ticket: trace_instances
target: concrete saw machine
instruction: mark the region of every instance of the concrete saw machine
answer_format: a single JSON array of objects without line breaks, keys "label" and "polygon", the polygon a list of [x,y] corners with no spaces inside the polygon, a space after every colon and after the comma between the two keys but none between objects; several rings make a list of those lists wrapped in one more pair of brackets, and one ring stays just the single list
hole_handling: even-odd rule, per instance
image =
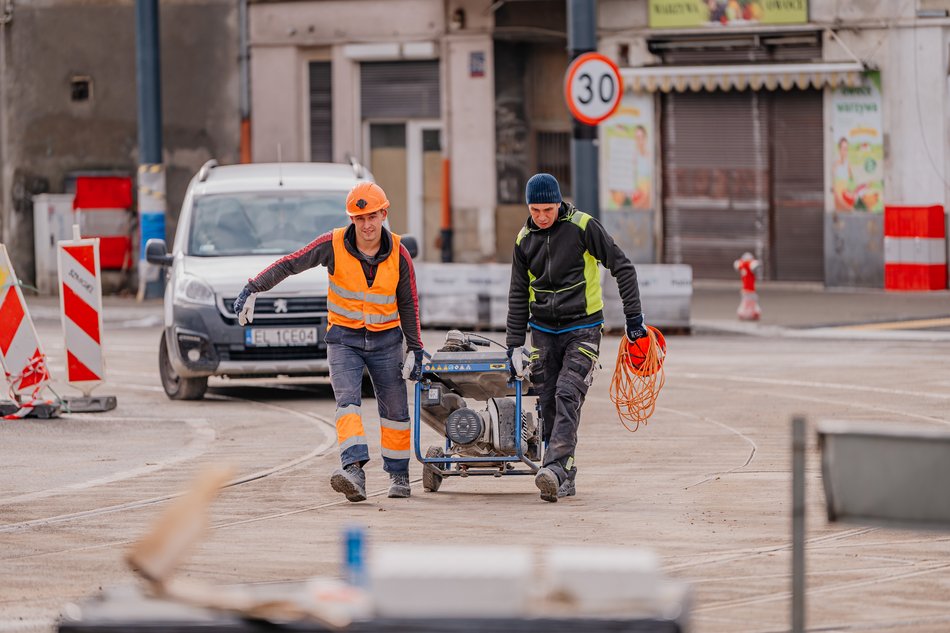
[{"label": "concrete saw machine", "polygon": [[[516,358],[510,362],[505,348],[481,335],[450,330],[442,347],[424,362],[421,379],[415,383],[415,400],[413,430],[415,456],[423,465],[423,486],[428,491],[437,492],[445,477],[533,475],[539,470],[543,454],[540,421],[523,407],[523,397],[532,394],[526,358]],[[420,433],[422,421],[445,439],[444,447],[431,445],[422,456]],[[511,377],[511,362],[516,364],[516,378]],[[501,349],[479,349],[493,344]]]}]

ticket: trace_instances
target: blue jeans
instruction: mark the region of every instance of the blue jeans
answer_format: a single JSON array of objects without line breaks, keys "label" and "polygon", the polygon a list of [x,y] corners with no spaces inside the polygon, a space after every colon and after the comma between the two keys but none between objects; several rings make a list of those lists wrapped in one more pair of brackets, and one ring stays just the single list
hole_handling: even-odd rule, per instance
[{"label": "blue jeans", "polygon": [[347,466],[354,463],[364,464],[369,461],[369,451],[362,422],[361,407],[361,387],[364,369],[368,370],[375,392],[381,424],[381,450],[385,471],[391,473],[408,473],[410,452],[410,425],[406,385],[401,373],[403,354],[403,333],[399,327],[377,332],[332,325],[326,335],[331,382],[336,402],[336,425],[342,465]]}]

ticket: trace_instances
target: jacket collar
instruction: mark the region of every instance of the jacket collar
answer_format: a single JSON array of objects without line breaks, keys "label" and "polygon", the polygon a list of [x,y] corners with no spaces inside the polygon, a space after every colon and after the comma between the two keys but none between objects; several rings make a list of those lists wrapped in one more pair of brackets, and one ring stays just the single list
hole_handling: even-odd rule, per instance
[{"label": "jacket collar", "polygon": [[376,265],[386,260],[391,255],[393,241],[390,232],[385,226],[381,228],[381,241],[379,250],[375,256],[369,257],[358,250],[356,243],[355,232],[355,224],[350,223],[344,234],[344,244],[348,252],[358,259],[372,265]]},{"label": "jacket collar", "polygon": [[528,217],[525,225],[528,230],[534,232],[541,232],[550,230],[557,226],[557,223],[569,219],[576,209],[570,202],[562,201],[559,209],[557,221],[552,226],[547,229],[542,229],[536,225],[530,215]]}]

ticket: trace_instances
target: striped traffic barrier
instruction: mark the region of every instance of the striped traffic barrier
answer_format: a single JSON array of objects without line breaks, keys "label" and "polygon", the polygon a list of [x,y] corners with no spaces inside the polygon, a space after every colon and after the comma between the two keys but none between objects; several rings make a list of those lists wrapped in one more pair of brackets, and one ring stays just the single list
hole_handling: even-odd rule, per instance
[{"label": "striped traffic barrier", "polygon": [[923,207],[886,205],[885,209],[884,228],[885,290],[939,290],[947,288],[946,232],[943,206],[937,205]]},{"label": "striped traffic barrier", "polygon": [[97,412],[115,409],[117,399],[113,396],[92,396],[91,391],[105,380],[105,364],[102,349],[102,301],[99,238],[81,239],[79,225],[73,225],[73,241],[58,241],[58,267],[59,273],[61,318],[63,326],[68,384],[82,392],[84,397],[64,397],[63,401],[69,411],[82,412]]},{"label": "striped traffic barrier", "polygon": [[36,330],[29,313],[21,288],[5,246],[0,243],[0,358],[13,404],[2,410],[5,419],[29,417],[57,417],[59,412],[59,403],[42,399],[40,395],[50,378],[46,357],[41,348]]}]

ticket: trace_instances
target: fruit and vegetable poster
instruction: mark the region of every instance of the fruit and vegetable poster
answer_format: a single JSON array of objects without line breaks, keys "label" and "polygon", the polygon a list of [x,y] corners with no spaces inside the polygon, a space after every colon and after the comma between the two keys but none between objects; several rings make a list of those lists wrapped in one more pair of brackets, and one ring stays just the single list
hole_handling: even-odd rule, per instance
[{"label": "fruit and vegetable poster", "polygon": [[642,94],[626,92],[616,113],[601,124],[601,172],[607,195],[602,197],[602,205],[606,210],[633,209],[648,210],[654,208],[653,191],[655,147],[654,110],[654,98],[652,94]]},{"label": "fruit and vegetable poster", "polygon": [[880,73],[866,73],[863,85],[856,87],[839,87],[832,92],[833,112],[831,141],[834,145],[831,172],[834,211],[883,212],[884,204],[883,186],[884,182],[883,163],[884,156],[880,82]]},{"label": "fruit and vegetable poster", "polygon": [[808,0],[649,0],[649,28],[717,27],[744,26],[759,24],[803,24],[808,22]]}]

